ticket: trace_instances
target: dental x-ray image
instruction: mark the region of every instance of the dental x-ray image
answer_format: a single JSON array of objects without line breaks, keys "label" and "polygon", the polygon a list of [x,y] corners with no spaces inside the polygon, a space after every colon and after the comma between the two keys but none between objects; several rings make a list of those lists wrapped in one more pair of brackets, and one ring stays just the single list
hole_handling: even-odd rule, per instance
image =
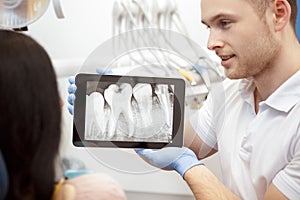
[{"label": "dental x-ray image", "polygon": [[114,83],[99,83],[95,81],[87,81],[86,108],[86,117],[85,132],[85,140],[116,141],[129,141],[152,142],[162,142],[167,143],[172,140],[173,110],[174,85],[160,84],[138,83],[136,85],[132,85],[129,83],[122,83],[118,84]]},{"label": "dental x-ray image", "polygon": [[164,78],[152,77],[130,76],[98,75],[94,74],[78,74],[75,79],[77,89],[75,94],[74,111],[73,145],[81,147],[108,147],[141,148],[161,148],[165,146],[183,146],[183,141],[184,108],[185,90],[185,80],[178,78]]}]

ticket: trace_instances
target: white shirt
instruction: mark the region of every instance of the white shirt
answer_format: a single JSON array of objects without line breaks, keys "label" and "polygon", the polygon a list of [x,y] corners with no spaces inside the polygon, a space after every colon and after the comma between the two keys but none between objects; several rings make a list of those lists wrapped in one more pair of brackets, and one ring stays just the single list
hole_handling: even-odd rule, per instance
[{"label": "white shirt", "polygon": [[191,117],[191,124],[202,140],[208,145],[218,150],[220,159],[221,169],[223,176],[223,182],[230,190],[242,198],[251,200],[262,199],[271,181],[288,199],[300,199],[300,71],[299,71],[277,89],[268,99],[259,104],[259,112],[255,114],[253,92],[255,87],[251,80],[226,80],[221,84],[216,84],[210,93],[207,100],[197,114]]}]

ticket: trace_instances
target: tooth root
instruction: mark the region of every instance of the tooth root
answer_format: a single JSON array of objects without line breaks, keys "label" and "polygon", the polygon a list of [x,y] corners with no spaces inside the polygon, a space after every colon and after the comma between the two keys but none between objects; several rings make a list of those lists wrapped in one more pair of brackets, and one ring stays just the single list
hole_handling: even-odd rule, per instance
[{"label": "tooth root", "polygon": [[112,110],[112,106],[110,106],[110,110],[111,110],[109,118],[107,131],[108,137],[108,138],[112,138],[114,136],[117,122],[117,120],[116,120],[114,115],[113,114]]},{"label": "tooth root", "polygon": [[104,108],[104,100],[102,94],[101,94],[97,92],[93,92],[93,93],[86,97],[87,113],[89,116],[88,115],[87,119],[92,120],[94,120],[89,123],[87,122],[86,126],[90,126],[86,128],[87,132],[87,138],[85,139],[94,139],[101,138],[102,133],[104,133],[106,126],[107,121],[105,121]]},{"label": "tooth root", "polygon": [[168,127],[171,127],[170,108],[170,103],[168,87],[167,85],[159,84],[157,84],[155,88],[155,92],[159,100],[163,110],[166,117],[166,121],[165,122]]},{"label": "tooth root", "polygon": [[[132,86],[129,84],[125,83],[120,85],[121,92],[120,99],[119,97],[120,101],[122,98],[124,102],[124,106],[121,107],[125,108],[122,110],[122,112],[126,119],[128,124],[128,136],[131,137],[132,137],[134,133],[135,125],[132,108],[131,106],[132,92]],[[120,104],[120,102],[118,101],[116,101],[116,104]]]},{"label": "tooth root", "polygon": [[140,113],[142,120],[143,127],[148,127],[151,125],[152,121],[151,113],[152,109],[152,88],[150,84],[137,84],[133,89],[133,95],[137,102],[138,108],[139,106]]},{"label": "tooth root", "polygon": [[115,95],[118,90],[119,89],[117,85],[113,84],[112,84],[105,90],[104,95],[105,99],[108,104],[110,108],[110,115],[108,125],[108,137],[111,138],[114,136],[117,122],[120,112],[121,114],[120,107],[114,107],[113,99],[115,98]]},{"label": "tooth root", "polygon": [[108,130],[108,134],[111,139],[114,136],[117,123],[121,113],[123,114],[125,118],[128,125],[128,136],[132,138],[134,131],[134,121],[133,114],[131,106],[132,88],[130,84],[124,83],[119,86],[118,86],[114,84],[111,85],[105,90],[104,95],[105,99],[109,105],[111,110],[111,114],[109,119]]},{"label": "tooth root", "polygon": [[113,137],[113,136],[115,132],[116,123],[114,118],[115,118],[112,111],[113,111],[113,104],[112,102],[115,91],[117,91],[117,86],[113,84],[112,83],[104,92],[104,97],[110,108],[110,114],[108,124],[107,133],[109,138]]}]

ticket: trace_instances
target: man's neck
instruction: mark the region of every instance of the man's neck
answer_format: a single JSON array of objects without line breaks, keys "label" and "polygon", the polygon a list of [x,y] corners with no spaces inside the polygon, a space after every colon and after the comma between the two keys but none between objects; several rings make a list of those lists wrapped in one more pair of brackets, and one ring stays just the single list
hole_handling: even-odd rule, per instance
[{"label": "man's neck", "polygon": [[253,93],[254,99],[254,105],[255,113],[257,114],[259,110],[259,104],[262,100],[262,99],[258,92],[257,88],[256,87]]},{"label": "man's neck", "polygon": [[300,46],[299,46],[291,51],[282,53],[274,62],[272,66],[267,68],[264,70],[258,75],[254,77],[253,76],[254,83],[256,87],[256,95],[260,97],[258,102],[266,100],[270,95],[274,92],[286,81],[298,71],[300,70]]}]

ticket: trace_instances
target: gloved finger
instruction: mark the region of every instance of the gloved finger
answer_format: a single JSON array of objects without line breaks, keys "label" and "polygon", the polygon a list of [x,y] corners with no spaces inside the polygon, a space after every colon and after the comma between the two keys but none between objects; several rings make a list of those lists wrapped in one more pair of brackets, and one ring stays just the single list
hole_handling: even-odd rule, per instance
[{"label": "gloved finger", "polygon": [[74,94],[77,89],[77,86],[74,84],[72,84],[68,86],[68,93],[70,94]]},{"label": "gloved finger", "polygon": [[137,151],[143,150],[143,148],[135,148],[133,149],[137,154]]},{"label": "gloved finger", "polygon": [[68,99],[67,99],[69,104],[72,105],[74,105],[75,98],[76,98],[74,94],[70,94],[68,97]]},{"label": "gloved finger", "polygon": [[108,69],[96,68],[96,72],[99,74],[107,75],[112,74],[112,70],[110,69]]},{"label": "gloved finger", "polygon": [[70,114],[73,115],[74,115],[74,107],[70,105],[67,106],[69,107],[67,107]]},{"label": "gloved finger", "polygon": [[150,153],[154,151],[151,149],[138,149],[137,148],[136,153],[140,155],[145,155]]},{"label": "gloved finger", "polygon": [[69,83],[71,84],[75,84],[75,78],[76,77],[72,76],[68,78]]},{"label": "gloved finger", "polygon": [[150,155],[152,151],[152,149],[135,149],[136,152],[140,157],[141,158],[146,162],[153,166],[156,166],[149,160],[151,160]]},{"label": "gloved finger", "polygon": [[169,170],[173,168],[169,166],[172,162],[174,160],[170,161],[169,161],[170,159],[165,155],[161,154],[162,150],[160,149],[138,149],[137,152],[138,155],[145,161],[151,165],[165,170]]}]

